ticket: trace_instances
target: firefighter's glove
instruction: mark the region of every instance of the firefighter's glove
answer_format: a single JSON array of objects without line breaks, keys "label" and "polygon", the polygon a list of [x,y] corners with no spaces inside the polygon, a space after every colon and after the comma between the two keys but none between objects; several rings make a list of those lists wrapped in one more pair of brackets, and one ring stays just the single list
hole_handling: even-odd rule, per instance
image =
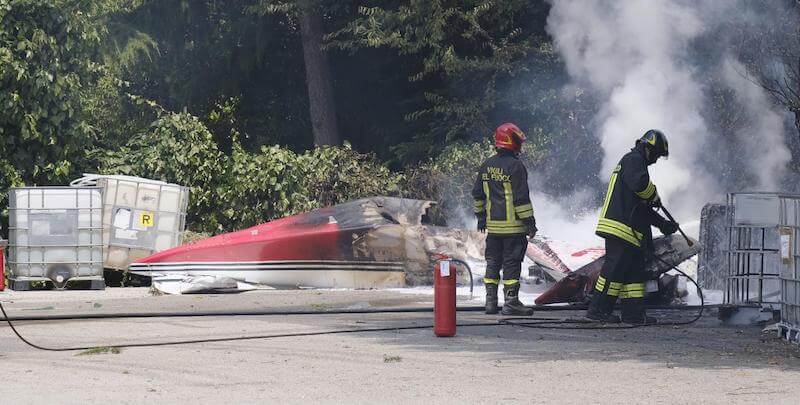
[{"label": "firefighter's glove", "polygon": [[678,230],[678,225],[676,222],[670,221],[665,221],[660,227],[659,225],[659,229],[663,235],[670,235],[676,233]]},{"label": "firefighter's glove", "polygon": [[527,236],[529,239],[533,239],[537,233],[538,231],[537,227],[536,227],[535,223],[531,224],[527,224]]},{"label": "firefighter's glove", "polygon": [[477,230],[482,233],[484,233],[486,230],[486,218],[484,217],[478,217],[477,220]]}]

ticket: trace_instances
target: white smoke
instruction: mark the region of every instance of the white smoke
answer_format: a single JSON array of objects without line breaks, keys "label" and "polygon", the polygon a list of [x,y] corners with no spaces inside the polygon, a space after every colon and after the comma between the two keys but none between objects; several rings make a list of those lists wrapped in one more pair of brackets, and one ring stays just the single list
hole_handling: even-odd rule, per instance
[{"label": "white smoke", "polygon": [[566,241],[576,246],[582,247],[602,245],[602,240],[593,233],[597,222],[598,210],[585,211],[584,207],[591,206],[592,192],[588,190],[580,190],[571,195],[560,198],[555,198],[536,191],[538,188],[532,188],[531,199],[534,206],[537,227],[542,230],[542,236],[552,240]]},{"label": "white smoke", "polygon": [[739,113],[748,118],[750,125],[740,130],[735,134],[743,147],[743,152],[753,158],[745,160],[748,171],[756,176],[758,189],[769,191],[774,191],[779,187],[781,176],[791,158],[791,153],[783,141],[784,119],[781,115],[769,108],[767,96],[762,89],[756,86],[741,73],[746,70],[742,64],[735,60],[728,59],[722,68],[725,84],[729,86],[740,100],[740,104],[746,108]]},{"label": "white smoke", "polygon": [[[736,14],[737,2],[717,1],[640,0],[610,1],[553,0],[547,27],[572,79],[577,83],[597,93],[603,105],[597,117],[597,130],[604,152],[601,177],[606,180],[619,159],[648,128],[663,129],[670,141],[670,160],[660,162],[651,168],[653,179],[666,203],[686,219],[697,218],[704,203],[722,198],[717,175],[706,170],[704,160],[708,157],[703,148],[713,145],[712,126],[703,115],[709,101],[698,73],[709,62],[693,52],[699,37],[719,27],[719,18]],[[716,71],[746,110],[750,124],[735,135],[743,147],[740,153],[747,155],[748,168],[757,182],[751,186],[763,189],[776,189],[790,155],[784,143],[783,114],[776,113],[763,90],[735,72],[747,70],[730,57]]]}]

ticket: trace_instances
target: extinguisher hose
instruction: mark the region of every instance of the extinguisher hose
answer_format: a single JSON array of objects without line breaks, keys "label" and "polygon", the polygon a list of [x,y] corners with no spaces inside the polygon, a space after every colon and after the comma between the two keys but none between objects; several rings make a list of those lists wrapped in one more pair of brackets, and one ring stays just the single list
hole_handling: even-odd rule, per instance
[{"label": "extinguisher hose", "polygon": [[462,260],[458,259],[452,259],[451,257],[450,261],[455,263],[460,264],[464,267],[469,275],[470,285],[470,299],[472,299],[474,295],[473,293],[474,287],[474,281],[473,274],[471,268],[468,263]]}]

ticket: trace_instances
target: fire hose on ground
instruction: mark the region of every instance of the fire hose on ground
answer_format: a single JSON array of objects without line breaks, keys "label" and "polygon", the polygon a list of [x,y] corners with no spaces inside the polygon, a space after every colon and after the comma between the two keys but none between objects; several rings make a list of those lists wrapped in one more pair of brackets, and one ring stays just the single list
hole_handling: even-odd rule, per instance
[{"label": "fire hose on ground", "polygon": [[[13,322],[18,321],[92,320],[97,319],[148,318],[242,316],[286,316],[399,313],[429,313],[435,310],[430,307],[414,307],[351,309],[328,311],[285,310],[253,311],[166,312],[64,315],[9,317],[1,301],[0,310],[6,323],[18,339],[33,348],[46,351],[60,352],[93,350],[99,347],[118,348],[151,347],[264,339],[392,331],[430,329],[435,325],[413,325],[372,328],[360,328],[306,332],[238,336],[153,342],[64,347],[47,347],[30,341],[19,332]],[[697,315],[690,320],[643,325],[625,324],[600,324],[581,318],[566,318],[506,317],[495,321],[481,322],[457,323],[453,326],[463,327],[514,326],[539,329],[567,329],[571,330],[626,329],[655,326],[665,326],[688,325],[700,319],[706,307],[701,289],[696,281],[674,265],[667,263],[659,257],[656,258],[691,281],[696,287],[701,300],[701,306],[648,306],[649,309],[686,310],[699,310]],[[547,312],[577,310],[586,309],[585,305],[545,305],[533,306],[534,311]],[[479,312],[484,310],[484,306],[463,306],[454,308],[458,312]],[[472,293],[472,273],[467,263],[450,259],[465,265],[470,275],[471,293]]]}]

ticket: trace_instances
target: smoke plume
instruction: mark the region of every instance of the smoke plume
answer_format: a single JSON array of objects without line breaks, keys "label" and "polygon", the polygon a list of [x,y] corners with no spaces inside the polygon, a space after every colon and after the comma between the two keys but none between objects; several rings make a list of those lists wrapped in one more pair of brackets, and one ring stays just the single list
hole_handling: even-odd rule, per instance
[{"label": "smoke plume", "polygon": [[[602,103],[595,119],[595,131],[603,148],[604,158],[600,175],[605,181],[619,159],[648,128],[663,129],[670,141],[670,159],[651,166],[651,174],[665,203],[685,219],[698,218],[701,207],[707,202],[717,200],[735,184],[751,189],[777,191],[791,156],[785,144],[787,112],[774,105],[763,89],[748,79],[748,65],[739,60],[743,51],[722,40],[735,30],[738,35],[762,35],[761,32],[746,32],[765,24],[764,13],[747,12],[754,7],[772,7],[774,13],[786,13],[780,1],[759,3],[734,1],[627,0],[623,1],[553,0],[547,28],[574,84],[593,92]],[[730,161],[712,162],[719,155],[720,141],[730,149]],[[722,104],[711,96],[719,92],[730,95]],[[722,121],[720,109],[733,119]]]}]

